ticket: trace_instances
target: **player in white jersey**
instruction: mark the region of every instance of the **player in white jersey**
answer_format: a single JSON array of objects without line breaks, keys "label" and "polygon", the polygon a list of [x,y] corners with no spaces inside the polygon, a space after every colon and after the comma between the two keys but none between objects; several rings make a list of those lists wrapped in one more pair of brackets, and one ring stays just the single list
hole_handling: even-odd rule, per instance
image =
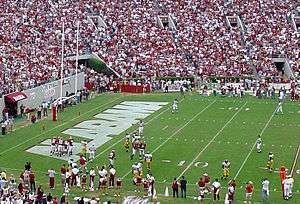
[{"label": "player in white jersey", "polygon": [[92,144],[89,148],[89,160],[93,160],[95,157],[96,148],[94,144]]},{"label": "player in white jersey", "polygon": [[141,136],[143,135],[144,127],[144,122],[145,121],[141,120],[139,122],[138,135]]},{"label": "player in white jersey", "polygon": [[58,148],[58,152],[59,156],[62,156],[64,148],[64,141],[62,137],[60,137],[59,140]]},{"label": "player in white jersey", "polygon": [[262,139],[260,135],[258,135],[258,137],[256,141],[256,144],[257,152],[260,153],[262,152]]},{"label": "player in white jersey", "polygon": [[148,151],[144,156],[144,160],[147,166],[147,169],[149,173],[151,170],[152,156],[152,154]]},{"label": "player in white jersey", "polygon": [[283,114],[282,106],[284,102],[285,94],[284,90],[282,88],[279,93],[279,101],[278,105],[276,109],[276,114],[280,113]]},{"label": "player in white jersey", "polygon": [[290,176],[289,175],[289,179],[288,179],[290,184],[289,193],[289,198],[293,197],[292,196],[292,191],[294,184],[294,179]]},{"label": "player in white jersey", "polygon": [[173,113],[177,112],[178,108],[178,101],[176,98],[173,102],[172,107],[172,113]]},{"label": "player in white jersey", "polygon": [[51,141],[51,146],[50,155],[51,157],[54,153],[55,155],[56,149],[56,139],[54,136]]},{"label": "player in white jersey", "polygon": [[109,161],[109,168],[110,168],[114,167],[114,161],[116,157],[116,155],[115,150],[112,150],[109,155],[108,157]]},{"label": "player in white jersey", "polygon": [[73,153],[73,145],[74,141],[72,137],[70,136],[68,140],[67,139],[68,143],[68,154],[70,157]]},{"label": "player in white jersey", "polygon": [[294,180],[290,175],[289,175],[285,177],[287,178],[282,181],[282,182],[284,190],[284,199],[287,200],[292,197],[292,191]]},{"label": "player in white jersey", "polygon": [[266,177],[262,182],[262,203],[268,203],[269,193],[269,187],[270,183],[268,179]]}]

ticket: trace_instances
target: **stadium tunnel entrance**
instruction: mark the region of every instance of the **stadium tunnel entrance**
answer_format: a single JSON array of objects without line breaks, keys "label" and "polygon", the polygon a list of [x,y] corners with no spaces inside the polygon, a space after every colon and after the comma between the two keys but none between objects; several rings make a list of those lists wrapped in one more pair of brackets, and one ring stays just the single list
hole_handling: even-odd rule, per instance
[{"label": "stadium tunnel entrance", "polygon": [[21,92],[15,92],[10,94],[9,94],[4,97],[5,105],[5,106],[8,110],[9,115],[16,117],[18,113],[18,101],[19,101],[23,100],[27,98],[26,94]]}]

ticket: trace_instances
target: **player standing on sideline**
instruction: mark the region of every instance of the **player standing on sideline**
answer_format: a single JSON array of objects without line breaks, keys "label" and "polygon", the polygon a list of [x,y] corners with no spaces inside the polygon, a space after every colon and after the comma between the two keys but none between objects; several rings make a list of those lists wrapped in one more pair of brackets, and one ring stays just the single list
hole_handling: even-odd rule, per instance
[{"label": "player standing on sideline", "polygon": [[126,138],[124,143],[124,147],[127,153],[128,151],[129,153],[130,141],[129,143],[129,138]]},{"label": "player standing on sideline", "polygon": [[213,199],[214,201],[218,200],[219,202],[220,198],[220,193],[221,185],[218,180],[219,179],[215,179],[215,180],[212,184],[213,195]]},{"label": "player standing on sideline", "polygon": [[287,200],[292,197],[292,191],[294,180],[289,174],[288,176],[287,174],[286,179],[283,180],[282,183],[284,187],[284,199]]},{"label": "player standing on sideline", "polygon": [[270,183],[268,179],[266,178],[264,178],[262,182],[262,204],[266,204],[268,203],[269,191],[269,185]]},{"label": "player standing on sideline", "polygon": [[224,160],[222,163],[223,175],[221,178],[222,179],[227,179],[229,177],[229,173],[230,163],[228,160]]},{"label": "player standing on sideline", "polygon": [[172,113],[174,113],[178,111],[178,100],[176,99],[174,99],[172,106]]},{"label": "player standing on sideline", "polygon": [[115,150],[111,150],[111,151],[108,157],[109,159],[109,168],[110,168],[114,167],[114,161],[116,157],[116,155]]},{"label": "player standing on sideline", "polygon": [[256,141],[256,144],[257,152],[260,153],[262,152],[262,139],[260,135],[258,135],[258,137]]},{"label": "player standing on sideline", "polygon": [[90,191],[94,191],[94,184],[96,173],[93,167],[92,166],[89,173],[90,179]]},{"label": "player standing on sideline", "polygon": [[271,152],[269,152],[268,157],[267,167],[269,171],[269,172],[273,172],[274,170],[274,154]]},{"label": "player standing on sideline", "polygon": [[54,189],[55,181],[55,174],[56,174],[53,168],[51,168],[48,170],[49,182],[49,187],[50,189]]},{"label": "player standing on sideline", "polygon": [[54,155],[56,151],[56,137],[53,137],[51,141],[51,147],[50,156]]},{"label": "player standing on sideline", "polygon": [[96,148],[94,144],[92,144],[89,148],[89,160],[93,160],[95,157]]},{"label": "player standing on sideline", "polygon": [[276,114],[280,113],[283,114],[282,106],[284,102],[285,96],[285,92],[283,88],[281,88],[279,92],[279,101],[278,105],[276,109]]},{"label": "player standing on sideline", "polygon": [[68,154],[70,157],[73,153],[73,145],[74,141],[72,137],[70,136],[68,140],[67,139],[68,143]]},{"label": "player standing on sideline", "polygon": [[144,122],[145,121],[141,120],[139,122],[138,135],[141,136],[143,135],[144,127]]},{"label": "player standing on sideline", "polygon": [[246,196],[246,202],[244,203],[251,204],[252,196],[254,188],[253,184],[250,180],[248,183],[247,181],[246,188],[246,194],[245,198]]}]

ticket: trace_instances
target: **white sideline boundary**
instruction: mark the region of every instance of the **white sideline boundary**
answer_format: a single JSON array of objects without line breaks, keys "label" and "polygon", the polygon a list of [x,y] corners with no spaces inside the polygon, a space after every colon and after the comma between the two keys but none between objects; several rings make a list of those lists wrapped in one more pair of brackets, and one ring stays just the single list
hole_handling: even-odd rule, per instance
[{"label": "white sideline boundary", "polygon": [[[235,180],[238,177],[241,171],[245,165],[253,151],[256,145],[256,141],[255,141],[252,147],[244,160],[242,164],[238,170],[234,178]],[[273,118],[276,112],[277,108],[276,106],[276,108],[265,125],[259,135],[262,136],[268,126]]]},{"label": "white sideline boundary", "polygon": [[298,160],[300,149],[300,144],[299,144],[297,149],[296,152],[293,163],[291,169],[290,174],[293,178],[295,168]]},{"label": "white sideline boundary", "polygon": [[247,103],[246,101],[239,109],[226,123],[214,136],[207,144],[197,155],[192,161],[182,172],[178,177],[179,178],[185,174],[190,168],[194,163],[202,154],[211,144],[216,138],[217,137],[219,136],[222,131],[223,133],[223,131],[240,112],[244,107]]},{"label": "white sideline boundary", "polygon": [[30,141],[39,137],[54,130],[71,122],[72,121],[76,120],[82,117],[83,116],[88,114],[96,110],[114,102],[122,98],[122,96],[121,96],[111,101],[94,108],[74,118],[56,126],[35,136],[36,137],[29,138],[29,139],[22,142],[17,145],[7,149],[1,152],[0,151],[0,156],[10,151],[19,147],[24,144],[25,144]]},{"label": "white sideline boundary", "polygon": [[[217,101],[215,100],[214,100],[203,109],[195,115],[187,122],[176,131],[163,142],[152,151],[151,154],[153,154],[158,150],[171,139],[183,129],[188,125],[197,117],[201,114],[212,105]],[[125,175],[121,177],[123,179],[130,174],[131,170],[129,170]]]}]

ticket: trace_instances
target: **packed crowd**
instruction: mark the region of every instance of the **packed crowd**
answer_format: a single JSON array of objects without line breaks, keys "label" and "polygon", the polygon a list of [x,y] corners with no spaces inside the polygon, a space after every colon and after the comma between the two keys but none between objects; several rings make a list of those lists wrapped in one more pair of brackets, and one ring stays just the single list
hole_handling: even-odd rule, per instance
[{"label": "packed crowd", "polygon": [[[234,3],[226,3],[222,0],[214,1],[176,1],[166,0],[148,1],[128,1],[118,2],[106,0],[100,2],[95,0],[84,0],[79,2],[46,0],[48,1],[5,1],[0,6],[0,11],[5,14],[0,17],[1,28],[0,47],[0,85],[2,94],[39,85],[48,81],[59,78],[60,74],[60,61],[62,30],[62,22],[65,22],[65,56],[76,55],[76,23],[80,22],[79,54],[94,52],[98,54],[106,63],[123,77],[184,76],[204,75],[233,76],[250,75],[255,71],[261,76],[281,76],[272,62],[272,56],[283,56],[287,58],[292,69],[299,75],[299,35],[292,26],[292,17],[299,15],[300,9],[296,1],[234,1]],[[159,27],[157,16],[170,14],[177,29]],[[239,16],[244,29],[240,30],[239,26],[229,28],[226,21],[226,16]],[[64,75],[74,74],[75,70],[74,61],[65,60]],[[100,16],[108,27],[101,26],[93,19],[95,26],[86,18],[90,15]],[[80,70],[85,71],[90,79],[94,78],[93,73],[81,66]]]}]

